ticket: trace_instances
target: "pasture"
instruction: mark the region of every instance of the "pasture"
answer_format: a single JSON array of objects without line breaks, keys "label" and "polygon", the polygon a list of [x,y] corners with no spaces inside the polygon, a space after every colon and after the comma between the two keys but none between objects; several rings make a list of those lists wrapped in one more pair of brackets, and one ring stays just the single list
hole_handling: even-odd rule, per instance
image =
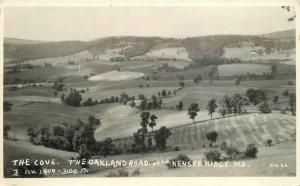
[{"label": "pasture", "polygon": [[144,75],[145,74],[136,72],[122,71],[123,72],[115,71],[110,71],[112,72],[108,72],[101,74],[93,76],[88,79],[90,81],[116,81],[133,80],[138,79],[144,76]]},{"label": "pasture", "polygon": [[[250,167],[235,167],[231,161],[228,162],[230,168],[220,167],[211,167],[207,166],[199,167],[186,167],[174,169],[169,169],[163,164],[154,166],[138,167],[141,177],[208,177],[217,176],[221,177],[230,176],[278,176],[296,176],[296,171],[295,166],[296,162],[295,149],[295,142],[288,142],[283,144],[279,144],[269,147],[258,147],[258,158],[254,159],[242,160]],[[175,157],[179,154],[184,154],[194,161],[201,161],[204,156],[202,155],[210,149],[206,149],[182,150],[179,152],[172,151],[163,153],[152,153],[132,155],[128,154],[105,158],[105,160],[116,160],[120,159],[129,160],[146,160],[152,163],[163,160],[167,160]],[[109,175],[111,171],[116,172],[124,168],[114,168],[114,169],[95,171],[95,173],[87,176],[90,177],[100,177]],[[284,162],[289,166],[284,168],[271,168],[270,164],[279,164]],[[125,169],[131,175],[137,168],[135,167],[125,167]]]},{"label": "pasture", "polygon": [[271,66],[267,65],[259,64],[228,64],[224,65],[219,65],[218,68],[218,72],[219,76],[235,76],[246,75],[249,73],[258,75],[262,75],[265,73],[270,73],[271,71]]}]

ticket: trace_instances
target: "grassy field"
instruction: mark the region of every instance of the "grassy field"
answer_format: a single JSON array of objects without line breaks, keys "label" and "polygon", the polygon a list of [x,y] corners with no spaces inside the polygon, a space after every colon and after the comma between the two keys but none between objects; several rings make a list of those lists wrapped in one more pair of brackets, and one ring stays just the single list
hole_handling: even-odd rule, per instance
[{"label": "grassy field", "polygon": [[[229,144],[240,147],[244,147],[248,144],[255,144],[258,146],[265,146],[267,139],[272,139],[273,143],[276,144],[283,143],[289,141],[295,141],[296,133],[295,116],[276,114],[250,114],[248,115],[236,116],[211,120],[207,118],[207,121],[195,123],[193,123],[186,121],[187,125],[170,125],[172,134],[168,140],[168,144],[172,149],[176,146],[180,147],[180,149],[195,149],[208,147],[209,142],[206,138],[206,134],[209,132],[214,131],[218,132],[219,136],[216,145],[220,145],[224,140]],[[121,140],[117,142],[121,149],[126,149],[132,142],[132,138]],[[173,121],[169,117],[168,122]],[[204,120],[203,116],[200,120]],[[173,120],[176,121],[176,116]]]},{"label": "grassy field", "polygon": [[[4,158],[5,156],[4,163],[4,173],[5,177],[12,177],[12,176],[14,172],[13,171],[17,167],[13,165],[12,160],[26,159],[30,159],[31,163],[32,162],[36,160],[48,160],[55,159],[56,162],[60,164],[56,165],[52,165],[42,166],[42,168],[53,169],[53,168],[59,170],[57,169],[70,168],[75,168],[75,167],[71,167],[69,166],[67,161],[66,160],[71,158],[72,157],[77,157],[77,153],[63,151],[52,149],[46,148],[42,146],[35,146],[29,143],[30,142],[18,141],[4,140],[3,151],[4,149]],[[62,176],[61,173],[57,172],[56,173],[51,176]]]},{"label": "grassy field", "polygon": [[219,65],[218,68],[218,72],[220,76],[232,76],[247,75],[247,73],[255,74],[257,75],[261,75],[264,73],[270,73],[271,71],[271,66],[267,65],[255,64],[227,64],[225,65]]},{"label": "grassy field", "polygon": [[138,79],[143,77],[145,75],[142,73],[134,72],[124,71],[120,72],[116,71],[112,71],[110,72],[109,72],[93,76],[88,79],[91,81],[116,81],[133,80]]},{"label": "grassy field", "polygon": [[61,104],[53,103],[37,102],[32,104],[31,104],[14,108],[9,112],[5,112],[4,115],[5,124],[11,126],[10,135],[22,139],[27,139],[27,132],[26,132],[29,127],[48,126],[56,125],[60,125],[64,122],[69,123],[74,123],[80,118],[81,120],[86,122],[89,115],[92,115],[101,118],[100,113],[103,107],[99,106],[89,107],[82,107],[84,108],[66,106]]},{"label": "grassy field", "polygon": [[[163,164],[155,166],[139,167],[124,167],[131,177],[135,170],[139,169],[140,173],[140,176],[145,177],[202,177],[221,176],[219,177],[228,176],[295,176],[296,172],[295,163],[296,165],[295,146],[295,142],[290,142],[268,147],[262,147],[258,148],[257,159],[240,160],[245,163],[250,167],[234,167],[233,162],[229,162],[229,168],[215,167],[190,167],[173,169],[169,169]],[[142,160],[146,160],[150,163],[165,161],[175,157],[179,154],[184,154],[191,158],[194,161],[201,161],[204,153],[211,149],[207,148],[205,149],[183,150],[179,152],[173,152],[138,154],[135,155],[131,154],[104,158],[104,160]],[[86,176],[93,177],[100,177],[109,175],[112,172],[116,172],[124,168],[118,168],[107,170],[98,170],[94,167],[93,169],[94,173]],[[281,168],[273,168],[269,166],[272,164],[279,164],[284,162],[289,167]]]},{"label": "grassy field", "polygon": [[188,56],[188,53],[186,49],[182,47],[178,47],[176,48],[166,48],[153,50],[145,54],[147,56],[155,57],[166,58],[175,58],[182,59],[190,61],[191,60]]},{"label": "grassy field", "polygon": [[[145,167],[139,166],[120,168],[90,166],[89,170],[89,174],[83,175],[83,174],[75,176],[98,177],[104,177],[108,175],[112,172],[116,172],[121,169],[125,169],[129,174],[130,177],[135,170],[139,169],[140,173],[139,176],[148,177],[161,177],[165,176],[172,177],[188,177],[195,176],[199,177],[216,176],[295,176],[296,172],[295,166],[296,162],[295,151],[295,142],[289,142],[287,143],[277,144],[270,147],[262,147],[258,148],[257,159],[242,160],[241,162],[245,162],[250,167],[234,167],[233,162],[229,162],[230,169],[218,167],[192,167],[173,169],[169,169],[163,164],[155,166],[149,166]],[[69,166],[66,161],[72,157],[77,157],[77,153],[68,152],[47,148],[40,146],[33,146],[27,142],[4,140],[4,154],[6,158],[4,162],[5,168],[4,172],[6,176],[10,177],[12,171],[15,167],[12,165],[11,160],[18,159],[28,158],[32,161],[37,160],[54,159],[60,164],[53,166],[41,166],[47,169],[56,168],[56,170],[69,169],[79,169],[79,166]],[[162,153],[157,152],[144,154],[126,154],[106,157],[106,158],[96,156],[91,159],[99,159],[110,162],[112,160],[124,160],[128,162],[131,160],[143,161],[147,160],[151,164],[158,161],[164,161],[172,158],[180,154],[184,154],[191,158],[194,161],[201,161],[204,153],[211,149],[206,147],[206,149],[182,150],[179,152],[174,151]],[[280,164],[285,163],[288,167],[282,168],[273,168],[269,166],[272,164]],[[63,175],[57,171],[56,174],[50,174],[46,176],[70,177],[75,175]]]}]

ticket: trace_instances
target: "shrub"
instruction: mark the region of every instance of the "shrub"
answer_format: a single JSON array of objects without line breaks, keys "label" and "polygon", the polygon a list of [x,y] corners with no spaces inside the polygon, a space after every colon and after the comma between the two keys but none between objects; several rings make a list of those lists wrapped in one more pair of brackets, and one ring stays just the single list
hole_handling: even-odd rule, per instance
[{"label": "shrub", "polygon": [[217,150],[212,150],[206,153],[205,154],[206,160],[212,162],[217,162],[221,160],[221,153]]},{"label": "shrub", "polygon": [[220,146],[220,149],[224,151],[226,150],[228,146],[226,141],[223,141]]},{"label": "shrub", "polygon": [[210,141],[210,147],[212,147],[212,143],[217,141],[218,136],[219,136],[217,132],[216,131],[212,131],[206,134],[206,138]]},{"label": "shrub", "polygon": [[268,139],[267,138],[266,143],[267,146],[271,146],[273,141],[271,140],[273,139]]},{"label": "shrub", "polygon": [[183,165],[193,164],[192,163],[192,161],[187,155],[179,154],[176,158],[170,159],[168,163],[166,164],[169,169],[173,168],[177,168],[179,167],[178,164],[179,163]]},{"label": "shrub", "polygon": [[237,147],[231,146],[226,146],[228,147],[224,150],[227,156],[229,156],[230,160],[234,160],[238,159],[238,156],[237,155],[241,154],[241,151],[236,148]]},{"label": "shrub", "polygon": [[73,91],[71,91],[68,96],[64,99],[61,100],[66,104],[70,106],[74,106],[76,107],[81,105],[82,96],[81,96],[80,92],[79,92],[75,90]]},{"label": "shrub", "polygon": [[105,176],[108,177],[129,177],[129,174],[127,170],[123,169],[117,171],[116,172],[112,171],[107,175]]},{"label": "shrub", "polygon": [[277,103],[279,99],[279,96],[274,96],[273,99],[273,103]]},{"label": "shrub", "polygon": [[263,102],[263,103],[259,105],[259,110],[263,113],[270,113],[271,111],[271,110],[267,102]]},{"label": "shrub", "polygon": [[4,101],[3,104],[3,108],[4,112],[10,111],[12,106],[13,106],[13,104],[6,101]]},{"label": "shrub", "polygon": [[246,157],[252,158],[256,158],[256,155],[258,151],[257,146],[256,148],[255,144],[248,144],[245,150],[245,152],[244,152]]},{"label": "shrub", "polygon": [[285,97],[287,97],[289,94],[289,90],[287,89],[281,94]]},{"label": "shrub", "polygon": [[181,149],[177,146],[175,146],[174,151],[179,151]]},{"label": "shrub", "polygon": [[137,168],[137,169],[133,171],[131,175],[134,176],[139,176],[141,173],[139,168]]}]

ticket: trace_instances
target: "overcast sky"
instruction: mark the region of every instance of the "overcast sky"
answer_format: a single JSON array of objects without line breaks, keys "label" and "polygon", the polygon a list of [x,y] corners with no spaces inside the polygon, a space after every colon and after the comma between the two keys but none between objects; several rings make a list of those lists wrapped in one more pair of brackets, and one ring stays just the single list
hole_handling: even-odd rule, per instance
[{"label": "overcast sky", "polygon": [[260,34],[295,28],[295,22],[288,22],[287,20],[290,15],[287,11],[279,7],[251,8],[242,8],[238,7],[226,8],[206,8],[202,7],[194,8],[88,8],[75,7],[71,8],[5,8],[4,27],[4,33],[5,37],[11,37],[38,40],[52,41],[65,40],[90,40],[102,37],[127,35],[138,36],[186,37],[207,35],[224,34]]}]

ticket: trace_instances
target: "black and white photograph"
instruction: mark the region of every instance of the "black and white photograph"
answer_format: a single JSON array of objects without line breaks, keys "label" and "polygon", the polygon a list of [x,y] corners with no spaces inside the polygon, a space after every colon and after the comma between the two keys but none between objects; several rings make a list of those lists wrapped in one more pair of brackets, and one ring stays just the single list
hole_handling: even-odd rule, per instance
[{"label": "black and white photograph", "polygon": [[3,24],[3,168],[4,178],[20,178],[137,177],[296,177],[296,6],[260,6],[158,7],[141,7],[51,6],[10,6],[2,8]]}]

